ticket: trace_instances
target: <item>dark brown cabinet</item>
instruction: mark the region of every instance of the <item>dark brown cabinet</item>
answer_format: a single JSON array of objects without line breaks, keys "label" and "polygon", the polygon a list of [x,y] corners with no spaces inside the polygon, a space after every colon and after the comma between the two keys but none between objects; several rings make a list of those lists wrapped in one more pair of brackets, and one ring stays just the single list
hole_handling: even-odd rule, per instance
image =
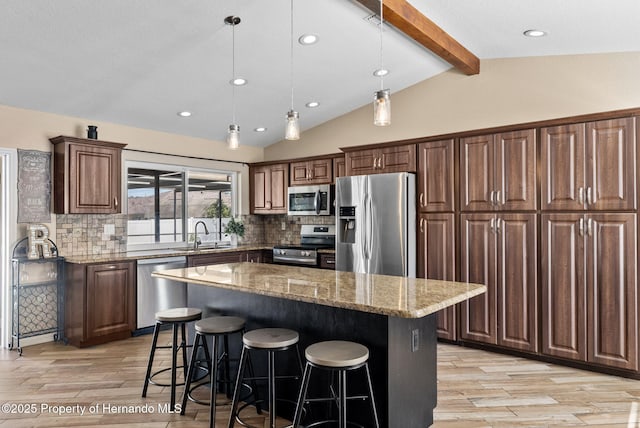
[{"label": "dark brown cabinet", "polygon": [[251,200],[250,209],[252,214],[287,214],[287,191],[289,179],[289,163],[283,164],[257,165],[250,166],[250,188]]},{"label": "dark brown cabinet", "polygon": [[534,128],[526,130],[464,138],[460,138],[460,211],[527,211],[536,209],[536,136]]},{"label": "dark brown cabinet", "polygon": [[67,283],[65,293],[65,334],[70,344],[81,347],[99,344],[128,337],[135,328],[136,313],[135,282],[136,270],[134,261],[128,262],[85,264],[68,263],[67,268]]},{"label": "dark brown cabinet", "polygon": [[263,250],[251,250],[247,251],[236,251],[191,255],[187,257],[187,267],[203,266],[217,264],[243,262],[258,263],[262,263],[270,261],[264,255]]},{"label": "dark brown cabinet", "polygon": [[337,178],[346,176],[346,168],[345,157],[344,155],[340,155],[333,158],[333,183],[335,184]]},{"label": "dark brown cabinet", "polygon": [[536,243],[536,214],[501,213],[461,214],[461,280],[486,284],[488,289],[486,294],[475,297],[461,304],[460,326],[460,339],[493,344],[514,349],[537,352],[537,311],[536,290],[537,282]]},{"label": "dark brown cabinet", "polygon": [[636,171],[635,118],[622,118],[587,123],[541,128],[541,209],[546,210],[636,210]]},{"label": "dark brown cabinet", "polygon": [[[455,249],[455,228],[454,213],[438,213],[436,214],[423,214],[419,216],[418,262],[418,277],[451,281],[455,280],[455,268],[456,264]],[[437,312],[437,336],[449,340],[456,340],[456,305]]]},{"label": "dark brown cabinet", "polygon": [[544,274],[542,280],[542,352],[547,355],[632,370],[638,370],[637,348],[638,344],[637,259],[636,213],[591,213],[586,214],[574,213],[542,214],[542,266]]},{"label": "dark brown cabinet", "polygon": [[438,141],[418,144],[418,208],[420,212],[453,212],[454,208],[454,142],[452,138],[451,140]]},{"label": "dark brown cabinet", "polygon": [[317,184],[330,184],[333,180],[333,158],[321,158],[302,161],[291,162],[289,165],[290,171],[290,186]]},{"label": "dark brown cabinet", "polygon": [[61,136],[49,139],[54,146],[53,152],[54,164],[54,213],[59,214],[112,214],[121,212],[121,151],[125,144]]},{"label": "dark brown cabinet", "polygon": [[367,149],[363,149],[355,151],[347,151],[345,155],[346,171],[346,176],[397,172],[416,172],[416,144],[410,144],[404,145]]},{"label": "dark brown cabinet", "polygon": [[319,256],[319,267],[322,269],[330,269],[335,270],[335,254],[323,253],[322,252]]}]

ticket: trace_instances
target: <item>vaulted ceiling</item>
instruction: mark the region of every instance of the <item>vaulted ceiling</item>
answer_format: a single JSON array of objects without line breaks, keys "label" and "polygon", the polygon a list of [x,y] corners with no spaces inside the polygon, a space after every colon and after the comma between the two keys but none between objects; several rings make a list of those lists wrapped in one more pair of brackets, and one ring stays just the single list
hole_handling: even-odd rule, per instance
[{"label": "vaulted ceiling", "polygon": [[[236,122],[241,126],[241,145],[267,146],[284,138],[284,117],[291,104],[290,55],[290,0],[251,1],[247,0],[139,0],[0,0],[0,104],[223,141],[232,118],[232,29],[222,21],[232,14],[243,20],[235,29],[235,74],[246,78],[249,84],[235,88]],[[390,72],[383,82],[393,93],[454,67],[458,72],[472,76],[478,72],[479,59],[633,51],[640,51],[639,0],[384,0],[385,27],[382,50],[385,66]],[[294,0],[293,102],[305,130],[369,103],[381,80],[371,74],[380,66],[380,37],[374,12],[380,8],[377,0]],[[306,47],[296,41],[303,34],[316,34],[320,40]],[[546,31],[548,36],[536,39],[524,37],[523,31],[534,28]],[[178,117],[178,111],[192,111],[191,118]],[[311,100],[320,103],[316,108],[304,107]],[[266,127],[266,132],[254,132],[257,127]]]}]

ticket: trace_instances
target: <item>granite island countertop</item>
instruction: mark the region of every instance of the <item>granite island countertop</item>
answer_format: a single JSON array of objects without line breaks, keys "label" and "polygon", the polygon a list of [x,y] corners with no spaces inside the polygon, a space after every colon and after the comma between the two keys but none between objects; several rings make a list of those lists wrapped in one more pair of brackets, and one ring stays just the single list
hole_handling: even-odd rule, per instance
[{"label": "granite island countertop", "polygon": [[160,271],[151,274],[156,277],[220,288],[335,307],[404,318],[421,318],[485,292],[487,286],[479,284],[361,273],[322,270],[313,268],[251,263],[230,263]]}]

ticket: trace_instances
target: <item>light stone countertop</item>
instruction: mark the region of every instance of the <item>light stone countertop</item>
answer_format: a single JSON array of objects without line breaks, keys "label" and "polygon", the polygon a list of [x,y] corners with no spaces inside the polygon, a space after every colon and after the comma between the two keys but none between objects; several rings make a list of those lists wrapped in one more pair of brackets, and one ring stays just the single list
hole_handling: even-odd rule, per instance
[{"label": "light stone countertop", "polygon": [[230,263],[160,271],[151,274],[156,277],[220,288],[329,306],[403,318],[420,318],[483,293],[487,290],[485,285],[478,284],[383,275],[333,271],[312,268],[265,264],[245,263]]}]

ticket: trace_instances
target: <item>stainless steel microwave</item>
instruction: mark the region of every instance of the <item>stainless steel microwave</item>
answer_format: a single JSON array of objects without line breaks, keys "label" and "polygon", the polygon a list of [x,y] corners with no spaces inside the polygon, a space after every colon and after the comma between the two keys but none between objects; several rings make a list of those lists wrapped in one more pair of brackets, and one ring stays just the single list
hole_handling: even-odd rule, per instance
[{"label": "stainless steel microwave", "polygon": [[334,207],[333,185],[324,185],[298,186],[292,186],[288,188],[288,215],[332,215]]}]

